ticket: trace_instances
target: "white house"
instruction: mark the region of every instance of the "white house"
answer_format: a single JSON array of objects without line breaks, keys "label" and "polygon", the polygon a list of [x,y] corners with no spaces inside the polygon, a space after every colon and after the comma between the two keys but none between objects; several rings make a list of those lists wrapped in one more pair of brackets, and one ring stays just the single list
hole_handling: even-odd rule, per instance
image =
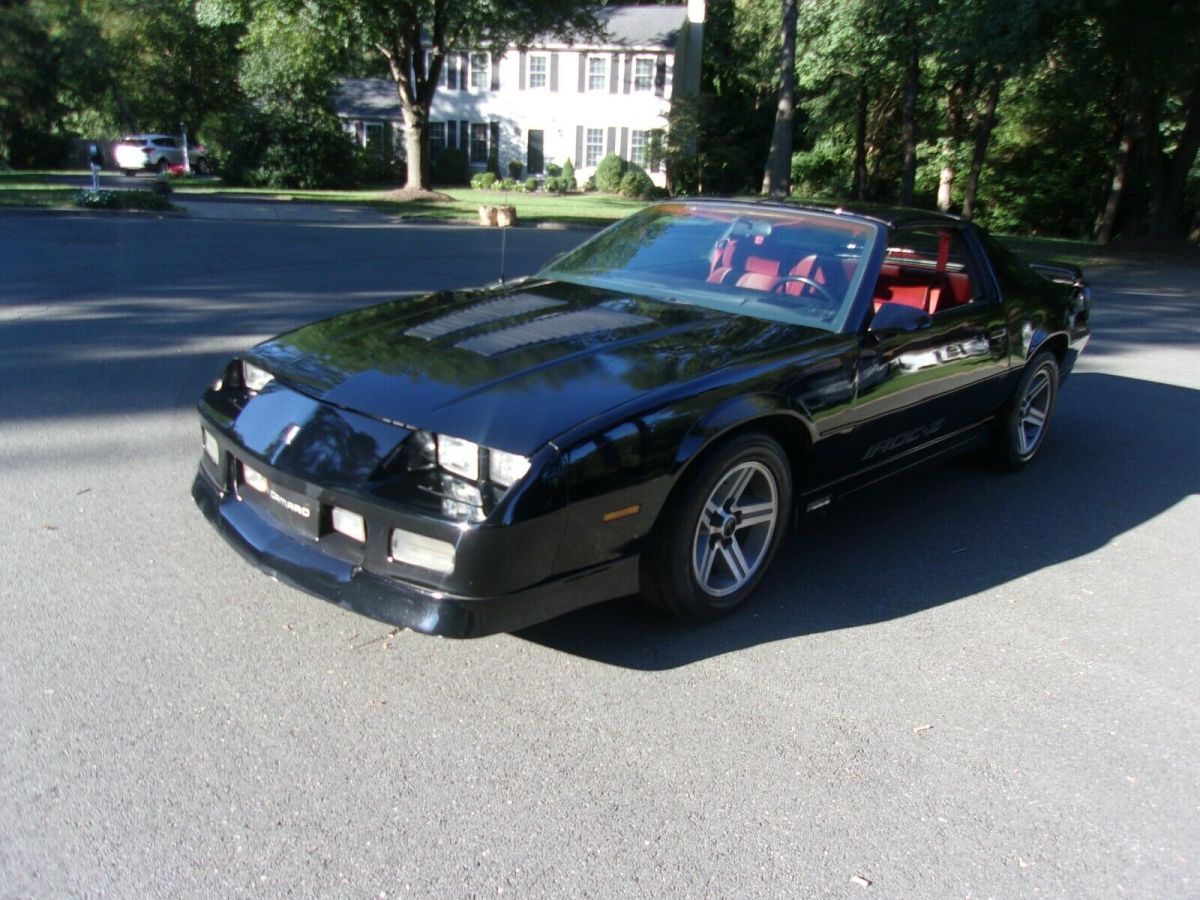
[{"label": "white house", "polygon": [[[511,160],[523,162],[526,174],[543,175],[546,165],[571,159],[581,180],[592,174],[600,160],[611,151],[642,166],[650,131],[665,128],[673,99],[698,93],[704,18],[704,0],[690,0],[685,6],[608,6],[599,13],[606,35],[598,44],[537,41],[524,51],[513,47],[502,54],[467,50],[449,54],[431,110],[431,156],[443,148],[463,149],[473,170],[483,170],[493,149],[497,152],[502,174]],[[394,83],[387,80],[346,79],[336,89],[333,106],[347,129],[361,145],[403,155],[402,115]],[[663,173],[649,173],[661,186]]]}]

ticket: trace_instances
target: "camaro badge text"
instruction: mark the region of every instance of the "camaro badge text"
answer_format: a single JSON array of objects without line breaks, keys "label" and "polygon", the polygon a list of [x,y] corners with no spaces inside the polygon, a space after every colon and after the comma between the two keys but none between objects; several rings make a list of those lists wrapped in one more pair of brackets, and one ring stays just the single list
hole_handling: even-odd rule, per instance
[{"label": "camaro badge text", "polygon": [[946,419],[941,418],[932,422],[880,441],[872,445],[867,451],[863,459],[868,460],[879,454],[895,450],[936,434],[940,431]]},{"label": "camaro badge text", "polygon": [[311,516],[311,510],[304,505],[288,500],[273,489],[269,491],[269,496],[271,500],[279,504],[291,512],[307,519]]}]

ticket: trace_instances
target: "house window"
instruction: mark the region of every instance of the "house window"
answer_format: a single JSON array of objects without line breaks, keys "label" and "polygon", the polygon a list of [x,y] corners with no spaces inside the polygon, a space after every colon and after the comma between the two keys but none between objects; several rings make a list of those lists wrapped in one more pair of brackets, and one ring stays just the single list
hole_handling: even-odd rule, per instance
[{"label": "house window", "polygon": [[472,124],[470,132],[470,163],[475,164],[486,164],[488,160],[488,135],[489,129],[487,124]]},{"label": "house window", "polygon": [[600,128],[588,128],[586,131],[584,166],[588,167],[592,167],[597,166],[603,154],[604,134],[604,130]]},{"label": "house window", "polygon": [[446,147],[446,123],[440,122],[431,122],[429,125],[429,147],[430,159],[435,157]]},{"label": "house window", "polygon": [[587,91],[604,91],[607,87],[607,71],[608,57],[593,56],[588,58],[587,79]]},{"label": "house window", "polygon": [[382,158],[384,154],[384,127],[382,122],[367,122],[365,125],[365,140],[364,145],[368,151],[378,158]]},{"label": "house window", "polygon": [[654,59],[645,57],[639,57],[634,60],[633,92],[649,92],[653,90],[654,66]]},{"label": "house window", "polygon": [[529,56],[528,85],[529,89],[545,88],[547,84],[548,57],[544,54],[533,54]]},{"label": "house window", "polygon": [[[437,82],[439,88],[445,88],[447,83],[446,72],[449,64],[449,60],[443,58]],[[425,58],[425,70],[427,78],[431,71],[433,60],[433,54],[426,51]]]},{"label": "house window", "polygon": [[645,167],[646,163],[646,154],[647,132],[642,130],[630,130],[630,161],[638,166]]},{"label": "house window", "polygon": [[490,86],[490,76],[488,64],[488,54],[484,52],[471,53],[470,62],[470,89],[485,90]]}]

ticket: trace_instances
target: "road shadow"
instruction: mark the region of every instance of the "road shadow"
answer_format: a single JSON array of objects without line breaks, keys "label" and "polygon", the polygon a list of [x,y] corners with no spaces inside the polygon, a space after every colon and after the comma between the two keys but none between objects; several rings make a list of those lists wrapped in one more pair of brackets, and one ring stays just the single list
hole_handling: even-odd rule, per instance
[{"label": "road shadow", "polygon": [[698,627],[686,625],[629,598],[579,611],[517,633],[523,639],[586,658],[631,669],[663,670],[774,641],[897,619],[966,598],[1092,552],[1200,491],[1196,422],[1200,422],[1200,391],[1103,374],[1077,373],[1066,382],[1052,430],[1036,462],[1022,473],[1001,476],[968,459],[939,466],[848,499],[820,520],[806,522],[788,535],[776,562],[758,592],[742,610],[719,622]]},{"label": "road shadow", "polygon": [[231,356],[262,339],[319,318],[414,293],[494,283],[502,270],[511,278],[537,270],[547,258],[580,242],[581,233],[517,230],[503,238],[496,230],[444,226],[428,228],[336,224],[0,217],[0,385],[0,423],[81,416],[130,415],[188,408]]}]

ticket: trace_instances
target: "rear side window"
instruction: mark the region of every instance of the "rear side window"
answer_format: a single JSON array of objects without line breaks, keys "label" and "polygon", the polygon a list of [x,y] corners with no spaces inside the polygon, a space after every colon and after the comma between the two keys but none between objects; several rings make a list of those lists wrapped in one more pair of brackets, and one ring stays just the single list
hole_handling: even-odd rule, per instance
[{"label": "rear side window", "polygon": [[975,303],[981,296],[980,283],[963,236],[959,229],[950,227],[927,227],[896,230],[891,233],[873,298],[876,311],[885,303],[899,303],[920,308],[931,315]]}]

